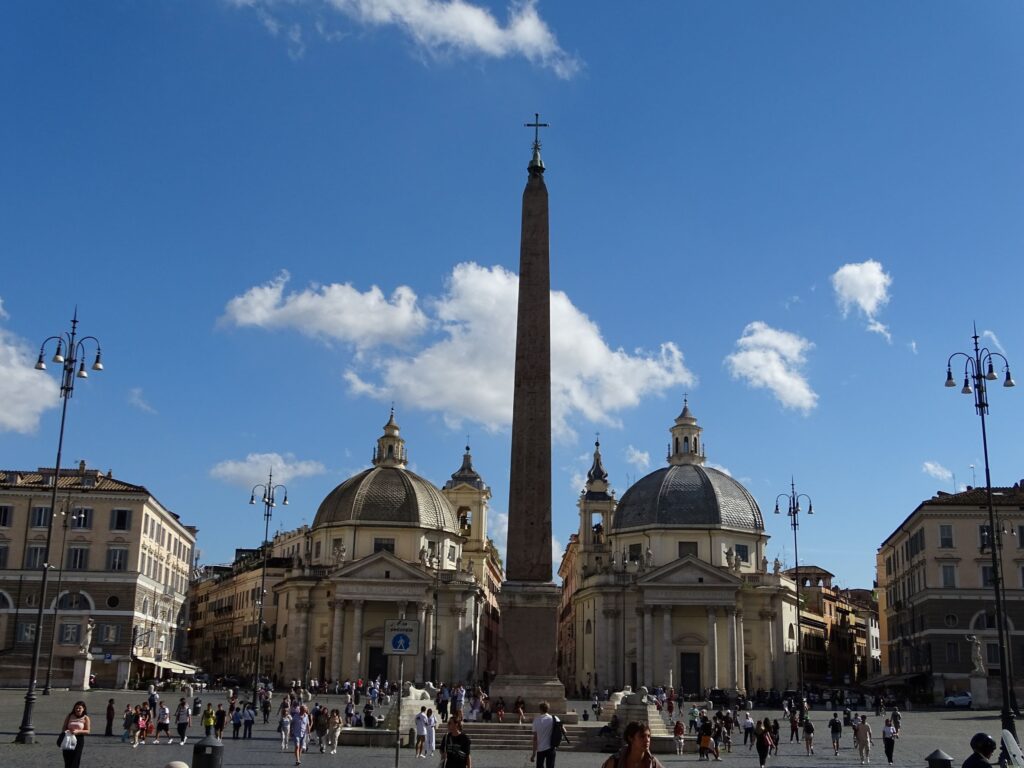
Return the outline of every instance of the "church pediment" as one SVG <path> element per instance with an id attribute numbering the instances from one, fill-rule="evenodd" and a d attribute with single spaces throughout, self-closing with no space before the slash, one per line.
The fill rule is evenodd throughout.
<path id="1" fill-rule="evenodd" d="M 432 583 L 433 577 L 415 565 L 405 562 L 391 553 L 383 550 L 369 556 L 343 566 L 334 572 L 334 578 L 346 581 L 362 580 L 369 581 L 387 580 L 407 582 L 412 581 L 427 584 Z"/>
<path id="2" fill-rule="evenodd" d="M 642 586 L 681 585 L 701 587 L 720 587 L 740 588 L 743 579 L 725 570 L 711 565 L 692 555 L 687 556 L 652 570 L 638 579 L 638 584 Z"/>

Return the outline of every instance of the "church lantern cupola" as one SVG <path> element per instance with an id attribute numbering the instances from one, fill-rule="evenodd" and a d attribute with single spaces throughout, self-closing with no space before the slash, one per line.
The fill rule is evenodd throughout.
<path id="1" fill-rule="evenodd" d="M 704 465 L 705 457 L 701 434 L 702 430 L 689 408 L 687 398 L 684 396 L 684 408 L 670 429 L 672 439 L 667 459 L 669 464 L 675 466 L 687 464 Z"/>
<path id="2" fill-rule="evenodd" d="M 394 417 L 394 408 L 391 408 L 389 420 L 384 427 L 384 434 L 378 438 L 372 462 L 374 466 L 393 467 L 405 468 L 407 461 L 407 456 L 404 439 L 400 435 L 400 431 Z"/>

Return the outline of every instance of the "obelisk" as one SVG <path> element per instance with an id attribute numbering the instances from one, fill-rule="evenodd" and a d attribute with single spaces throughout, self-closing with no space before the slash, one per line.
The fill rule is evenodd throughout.
<path id="1" fill-rule="evenodd" d="M 500 631 L 498 674 L 491 686 L 490 697 L 502 696 L 508 702 L 521 695 L 532 712 L 541 700 L 547 700 L 553 712 L 565 712 L 565 690 L 557 675 L 557 626 L 560 589 L 553 583 L 552 560 L 551 493 L 552 472 L 551 439 L 550 281 L 548 199 L 540 150 L 539 127 L 547 127 L 536 114 L 534 123 L 525 124 L 535 129 L 532 158 L 528 167 L 528 178 L 523 195 L 511 457 L 510 465 L 506 576 L 499 595 Z"/>

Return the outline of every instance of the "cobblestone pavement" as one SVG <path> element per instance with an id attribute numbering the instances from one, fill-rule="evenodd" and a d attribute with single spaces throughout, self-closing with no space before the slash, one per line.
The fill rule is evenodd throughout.
<path id="1" fill-rule="evenodd" d="M 33 721 L 40 743 L 25 745 L 12 743 L 21 723 L 25 691 L 0 690 L 0 766 L 18 768 L 41 768 L 61 765 L 55 736 L 73 702 L 81 698 L 87 702 L 94 729 L 103 732 L 107 699 L 113 697 L 119 714 L 127 703 L 142 703 L 145 693 L 96 690 L 85 694 L 58 690 L 36 702 Z M 902 734 L 895 749 L 895 766 L 924 768 L 924 757 L 938 747 L 954 757 L 954 766 L 959 766 L 969 753 L 968 741 L 976 731 L 986 731 L 996 736 L 999 729 L 998 712 L 941 711 L 904 713 Z M 132 749 L 115 737 L 89 736 L 83 755 L 82 768 L 161 768 L 173 760 L 182 760 L 191 766 L 194 742 L 203 735 L 202 728 L 193 724 L 187 744 L 149 744 Z M 840 768 L 860 765 L 849 731 L 845 732 L 839 757 L 832 754 L 825 725 L 832 713 L 820 711 L 811 714 L 817 728 L 815 756 L 806 755 L 802 744 L 788 743 L 784 734 L 779 756 L 769 758 L 769 768 L 812 768 L 819 765 Z M 267 725 L 257 722 L 251 741 L 225 739 L 223 766 L 286 767 L 295 765 L 291 754 L 281 751 L 274 721 Z M 342 747 L 336 756 L 311 752 L 303 756 L 302 765 L 317 768 L 388 768 L 395 765 L 394 748 Z M 482 751 L 473 754 L 475 768 L 530 768 L 528 752 Z M 561 751 L 557 758 L 557 768 L 598 768 L 606 757 L 602 754 Z M 758 768 L 756 753 L 737 745 L 732 753 L 722 753 L 722 767 Z M 880 735 L 883 720 L 870 717 L 875 740 L 871 764 L 886 766 Z M 698 762 L 695 755 L 658 755 L 665 768 Z M 421 765 L 409 749 L 403 749 L 399 761 L 405 768 Z M 217 702 L 223 694 L 210 691 L 204 700 Z M 779 712 L 753 712 L 754 715 L 777 717 Z M 424 760 L 422 764 L 433 768 L 433 760 Z M 577 701 L 576 707 L 579 711 L 586 705 Z"/>

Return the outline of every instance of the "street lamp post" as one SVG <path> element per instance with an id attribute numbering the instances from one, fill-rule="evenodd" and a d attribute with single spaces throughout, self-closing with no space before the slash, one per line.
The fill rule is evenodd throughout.
<path id="1" fill-rule="evenodd" d="M 813 515 L 813 504 L 808 494 L 798 494 L 795 488 L 795 482 L 791 477 L 791 491 L 787 494 L 781 494 L 777 496 L 774 513 L 780 515 L 779 500 L 784 498 L 787 502 L 787 515 L 790 519 L 790 524 L 793 531 L 795 570 L 796 598 L 796 628 L 798 680 L 798 693 L 802 700 L 804 694 L 804 677 L 802 643 L 802 625 L 800 589 L 801 585 L 799 566 L 798 541 L 799 515 L 801 511 L 800 500 L 805 498 L 808 504 L 807 515 Z"/>
<path id="2" fill-rule="evenodd" d="M 47 663 L 47 670 L 42 695 L 51 695 L 52 664 L 54 652 L 57 621 L 58 605 L 60 598 L 67 535 L 69 521 L 78 520 L 81 513 L 69 515 L 70 495 L 65 500 L 65 504 L 62 513 L 62 530 L 61 553 L 59 562 L 52 621 L 53 629 Z"/>
<path id="3" fill-rule="evenodd" d="M 261 584 L 259 596 L 259 613 L 258 617 L 256 651 L 254 670 L 253 695 L 252 701 L 254 706 L 258 699 L 260 671 L 260 659 L 265 616 L 265 605 L 266 591 L 265 587 L 269 544 L 269 527 L 273 509 L 276 505 L 275 495 L 278 490 L 284 491 L 283 505 L 288 505 L 287 488 L 282 484 L 274 485 L 271 468 L 267 484 L 258 484 L 253 487 L 249 504 L 253 506 L 256 502 L 255 494 L 258 489 L 261 493 L 264 510 L 265 532 L 262 549 L 262 567 Z"/>
<path id="4" fill-rule="evenodd" d="M 951 368 L 953 360 L 962 357 L 964 361 L 964 380 L 961 392 L 968 395 L 973 394 L 976 413 L 980 416 L 985 468 L 986 495 L 989 523 L 989 532 L 992 575 L 992 586 L 994 592 L 1000 663 L 1000 678 L 1002 697 L 1001 720 L 1003 729 L 1017 736 L 1011 704 L 1009 669 L 1009 649 L 1006 643 L 1001 568 L 996 540 L 997 534 L 987 441 L 986 415 L 988 411 L 987 382 L 998 379 L 994 366 L 994 361 L 1000 361 L 1005 375 L 1003 386 L 1008 388 L 1016 385 L 1011 375 L 1008 361 L 1004 355 L 979 346 L 979 337 L 975 326 L 973 338 L 973 353 L 957 352 L 948 357 L 945 387 L 956 387 Z M 973 378 L 974 387 L 970 386 Z"/>
<path id="5" fill-rule="evenodd" d="M 87 342 L 92 342 L 96 348 L 95 360 L 91 368 L 95 371 L 103 371 L 99 340 L 93 336 L 77 337 L 77 308 L 69 331 L 43 340 L 35 368 L 39 370 L 45 370 L 44 354 L 47 344 L 52 341 L 57 342 L 52 362 L 62 364 L 62 374 L 60 390 L 62 405 L 59 435 L 52 488 L 50 511 L 43 561 L 41 568 L 41 580 L 35 629 L 32 660 L 21 725 L 15 739 L 16 743 L 31 744 L 37 741 L 32 719 L 36 695 L 36 685 L 42 646 L 42 629 L 47 585 L 50 566 L 49 561 L 53 530 L 53 518 L 56 507 L 68 400 L 72 397 L 76 378 L 88 378 L 84 360 Z"/>

